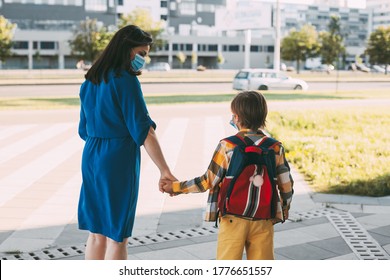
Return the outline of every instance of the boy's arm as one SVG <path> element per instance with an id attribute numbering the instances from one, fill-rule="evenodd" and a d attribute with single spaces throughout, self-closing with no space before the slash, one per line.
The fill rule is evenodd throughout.
<path id="1" fill-rule="evenodd" d="M 219 184 L 225 176 L 228 165 L 228 160 L 226 150 L 225 142 L 220 142 L 217 147 L 215 151 L 209 166 L 206 172 L 202 176 L 196 177 L 190 180 L 182 181 L 176 181 L 172 183 L 173 193 L 177 194 L 182 193 L 195 193 L 204 192 L 209 189 L 211 189 Z"/>
<path id="2" fill-rule="evenodd" d="M 284 214 L 286 220 L 288 217 L 288 211 L 290 208 L 291 203 L 293 194 L 293 186 L 294 182 L 290 172 L 290 169 L 284 154 L 283 146 L 280 146 L 280 150 L 276 157 L 277 166 L 276 168 L 277 174 L 278 190 L 279 188 L 281 202 Z"/>

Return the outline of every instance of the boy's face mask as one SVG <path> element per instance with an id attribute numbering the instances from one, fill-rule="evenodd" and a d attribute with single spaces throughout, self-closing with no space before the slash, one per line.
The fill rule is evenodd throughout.
<path id="1" fill-rule="evenodd" d="M 231 124 L 229 125 L 232 125 L 236 130 L 240 130 L 239 129 L 235 122 L 234 123 L 234 119 L 235 115 L 232 115 L 232 118 L 229 123 Z"/>
<path id="2" fill-rule="evenodd" d="M 131 62 L 132 69 L 136 72 L 140 71 L 144 66 L 145 64 L 145 58 L 138 54 L 135 54 L 135 56 L 133 60 Z"/>

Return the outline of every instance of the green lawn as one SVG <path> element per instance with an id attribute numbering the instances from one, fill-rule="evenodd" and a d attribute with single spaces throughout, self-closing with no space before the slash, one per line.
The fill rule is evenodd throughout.
<path id="1" fill-rule="evenodd" d="M 364 91 L 344 91 L 340 92 L 310 91 L 305 92 L 301 91 L 263 92 L 268 101 L 318 100 L 333 99 L 354 99 L 377 98 L 390 98 L 387 90 L 366 90 Z M 74 107 L 80 106 L 78 97 L 42 97 L 30 98 L 21 98 L 0 98 L 0 110 L 31 109 L 50 109 Z M 225 93 L 195 94 L 187 95 L 189 94 L 161 95 L 145 95 L 146 103 L 150 105 L 154 104 L 189 103 L 226 102 L 230 102 L 236 94 L 236 91 L 227 92 Z"/>
<path id="2" fill-rule="evenodd" d="M 312 110 L 298 111 L 292 110 L 280 112 L 271 112 L 268 119 L 268 128 L 274 136 L 284 143 L 288 160 L 294 164 L 305 177 L 315 191 L 328 193 L 349 194 L 372 196 L 381 196 L 390 195 L 390 110 L 384 106 L 364 108 L 354 108 Z"/>

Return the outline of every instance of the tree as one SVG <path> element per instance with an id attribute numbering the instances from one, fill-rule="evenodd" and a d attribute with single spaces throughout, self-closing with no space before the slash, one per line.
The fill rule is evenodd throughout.
<path id="1" fill-rule="evenodd" d="M 137 8 L 130 13 L 126 15 L 122 15 L 119 20 L 118 27 L 121 28 L 125 26 L 130 24 L 135 25 L 139 27 L 143 30 L 151 34 L 154 42 L 152 46 L 152 51 L 156 49 L 156 47 L 160 47 L 164 45 L 164 41 L 161 39 L 161 35 L 164 30 L 163 27 L 164 24 L 162 20 L 155 22 L 153 19 L 149 11 L 141 8 Z"/>
<path id="2" fill-rule="evenodd" d="M 178 59 L 181 66 L 182 69 L 183 67 L 183 66 L 187 58 L 187 56 L 182 52 L 178 52 L 176 55 L 177 59 Z"/>
<path id="3" fill-rule="evenodd" d="M 14 29 L 17 25 L 13 24 L 3 16 L 0 16 L 0 62 L 4 62 L 6 58 L 12 55 L 11 49 L 12 47 L 12 42 Z"/>
<path id="4" fill-rule="evenodd" d="M 340 56 L 345 54 L 345 47 L 343 42 L 343 38 L 341 34 L 341 30 L 340 19 L 338 16 L 332 15 L 328 27 L 329 31 L 323 31 L 319 34 L 321 45 L 320 54 L 322 58 L 322 63 L 327 64 L 333 64 L 337 61 Z"/>
<path id="5" fill-rule="evenodd" d="M 113 33 L 107 31 L 105 27 L 98 23 L 96 19 L 88 19 L 80 22 L 80 27 L 74 31 L 73 39 L 69 41 L 70 46 L 72 55 L 76 56 L 80 59 L 90 62 L 94 62 L 102 52 L 111 40 Z"/>
<path id="6" fill-rule="evenodd" d="M 218 68 L 222 68 L 220 67 L 225 63 L 225 59 L 222 53 L 223 52 L 218 52 L 217 59 Z"/>
<path id="7" fill-rule="evenodd" d="M 388 72 L 388 65 L 390 65 L 390 26 L 387 27 L 381 26 L 370 34 L 367 48 L 364 53 L 369 56 L 369 60 L 371 64 L 381 64 L 385 65 L 385 74 L 389 73 Z"/>
<path id="8" fill-rule="evenodd" d="M 317 56 L 319 52 L 320 45 L 318 42 L 318 34 L 316 30 L 313 26 L 309 25 L 304 25 L 299 31 L 292 29 L 289 34 L 289 35 L 284 38 L 281 43 L 281 55 L 282 59 L 290 61 L 296 61 L 297 65 L 297 73 L 299 73 L 300 65 L 301 62 L 305 62 L 309 58 Z"/>

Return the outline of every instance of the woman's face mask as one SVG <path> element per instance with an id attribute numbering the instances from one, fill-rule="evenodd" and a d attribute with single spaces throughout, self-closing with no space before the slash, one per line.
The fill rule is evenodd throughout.
<path id="1" fill-rule="evenodd" d="M 131 62 L 132 69 L 136 72 L 140 71 L 144 66 L 145 64 L 145 58 L 138 54 L 135 54 L 134 58 Z"/>

